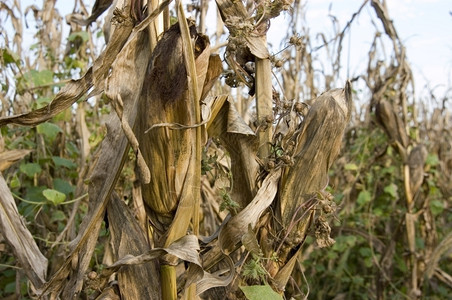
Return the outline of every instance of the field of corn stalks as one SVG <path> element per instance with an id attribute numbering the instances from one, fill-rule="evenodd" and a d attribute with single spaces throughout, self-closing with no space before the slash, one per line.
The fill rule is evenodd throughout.
<path id="1" fill-rule="evenodd" d="M 248 1 L 96 0 L 90 12 L 87 1 L 77 0 L 64 4 L 73 6 L 72 14 L 60 15 L 55 1 L 43 0 L 40 7 L 34 4 L 24 8 L 22 1 L 10 0 L 0 2 L 0 235 L 0 299 L 447 299 L 452 293 L 452 119 L 450 113 L 450 93 L 419 97 L 414 91 L 414 80 L 406 50 L 384 1 L 374 0 L 357 1 L 357 9 L 343 29 L 332 19 L 333 34 L 322 34 L 323 46 L 315 48 L 305 18 L 306 2 L 298 0 Z M 352 31 L 351 25 L 365 7 L 373 14 L 373 42 L 362 52 L 367 53 L 366 71 L 344 80 L 340 74 L 343 67 L 343 42 Z M 267 33 L 274 19 L 284 16 L 288 20 L 279 52 L 269 47 Z M 24 33 L 32 23 L 35 29 L 32 43 Z M 215 23 L 209 24 L 208 10 L 217 10 Z"/>

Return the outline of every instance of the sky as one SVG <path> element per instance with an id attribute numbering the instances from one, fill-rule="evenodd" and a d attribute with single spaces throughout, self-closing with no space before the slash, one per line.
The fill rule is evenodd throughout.
<path id="1" fill-rule="evenodd" d="M 407 56 L 414 74 L 416 93 L 420 94 L 427 84 L 439 98 L 452 93 L 449 89 L 452 85 L 452 1 L 448 0 L 386 0 L 390 16 L 401 39 L 407 50 Z M 350 78 L 364 70 L 369 48 L 375 33 L 375 28 L 372 24 L 371 20 L 381 25 L 375 17 L 375 13 L 368 3 L 352 25 L 350 39 L 344 42 L 345 64 L 349 66 L 348 72 L 343 72 L 341 80 L 345 81 L 348 73 Z M 342 0 L 338 1 L 326 0 L 301 0 L 306 6 L 306 23 L 313 37 L 318 32 L 324 32 L 332 34 L 332 28 L 329 16 L 330 13 L 337 18 L 341 28 L 349 21 L 351 17 L 359 8 L 364 0 Z M 277 19 L 273 19 L 268 34 L 268 40 L 274 46 L 270 49 L 275 53 L 282 48 L 281 37 L 285 36 L 285 31 L 290 18 L 287 13 L 283 13 Z M 57 7 L 62 15 L 70 13 L 73 8 L 73 1 L 57 0 Z M 42 0 L 21 0 L 22 10 L 32 4 L 42 6 Z M 214 23 L 216 13 L 213 0 L 209 3 L 209 14 Z M 94 0 L 85 1 L 89 10 L 94 3 Z M 314 47 L 323 43 L 319 40 L 311 40 Z M 207 28 L 215 29 L 215 25 L 208 23 Z M 28 33 L 31 38 L 33 33 Z"/>
<path id="2" fill-rule="evenodd" d="M 388 11 L 400 38 L 407 50 L 407 57 L 414 75 L 416 94 L 420 95 L 426 85 L 433 90 L 438 97 L 443 97 L 447 91 L 451 96 L 452 78 L 452 1 L 448 0 L 387 0 Z M 372 24 L 371 19 L 382 28 L 381 23 L 375 16 L 374 11 L 369 2 L 358 17 L 352 22 L 350 41 L 346 38 L 343 53 L 348 53 L 342 57 L 346 60 L 350 50 L 350 61 L 345 63 L 350 65 L 350 77 L 364 68 L 363 63 L 367 61 L 368 50 L 375 33 L 375 28 Z M 331 20 L 328 16 L 330 12 L 338 19 L 341 29 L 345 26 L 353 14 L 357 11 L 364 1 L 350 0 L 333 1 L 329 0 L 306 0 L 306 25 L 310 27 L 310 31 L 313 37 L 316 32 L 332 32 Z M 276 39 L 281 35 L 278 28 L 290 19 L 284 15 L 280 20 L 274 20 L 268 36 Z M 323 44 L 320 40 L 312 42 L 313 46 Z M 348 49 L 349 41 L 351 47 Z"/>

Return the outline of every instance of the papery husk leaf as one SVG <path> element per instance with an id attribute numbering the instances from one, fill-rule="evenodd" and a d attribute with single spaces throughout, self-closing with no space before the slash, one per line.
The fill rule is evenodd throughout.
<path id="1" fill-rule="evenodd" d="M 234 104 L 230 102 L 229 98 L 225 99 L 220 98 L 220 102 L 224 102 L 217 114 L 216 112 L 219 106 L 215 106 L 213 113 L 215 117 L 211 119 L 207 125 L 208 129 L 208 135 L 211 137 L 218 137 L 230 155 L 232 172 L 233 186 L 232 196 L 234 201 L 238 203 L 242 208 L 246 206 L 255 195 L 256 191 L 256 179 L 259 168 L 256 154 L 258 146 L 257 139 L 254 133 L 249 126 L 245 123 L 236 109 Z"/>
<path id="2" fill-rule="evenodd" d="M 27 228 L 23 218 L 19 213 L 14 199 L 1 172 L 0 174 L 0 230 L 3 236 L 12 249 L 14 256 L 17 260 L 26 276 L 31 282 L 36 289 L 41 289 L 46 280 L 48 262 L 45 256 L 40 251 L 31 233 Z"/>
<path id="3" fill-rule="evenodd" d="M 279 206 L 279 214 L 284 228 L 287 228 L 292 219 L 293 215 L 299 206 L 312 197 L 314 193 L 324 190 L 328 184 L 328 170 L 338 154 L 340 149 L 342 137 L 346 126 L 349 120 L 351 111 L 351 87 L 349 82 L 347 82 L 345 89 L 338 89 L 323 93 L 322 95 L 315 99 L 304 121 L 302 130 L 297 138 L 294 154 L 295 164 L 291 167 L 286 169 L 281 181 L 281 194 Z"/>
<path id="4" fill-rule="evenodd" d="M 141 116 L 136 131 L 136 136 L 141 137 L 140 144 L 143 155 L 151 170 L 151 183 L 142 185 L 143 198 L 147 208 L 148 214 L 160 236 L 164 234 L 171 235 L 166 242 L 162 240 L 162 245 L 185 235 L 189 223 L 192 216 L 194 200 L 199 192 L 199 181 L 196 172 L 200 165 L 195 165 L 197 128 L 172 130 L 166 126 L 153 128 L 153 125 L 162 123 L 171 124 L 176 123 L 189 126 L 196 125 L 198 119 L 189 101 L 188 84 L 187 74 L 182 52 L 183 43 L 180 34 L 179 24 L 175 24 L 164 34 L 154 51 L 146 81 L 148 83 L 143 92 L 144 99 L 140 105 Z M 196 63 L 196 73 L 199 79 L 204 78 L 207 71 L 209 56 L 208 40 L 202 36 L 198 36 L 195 49 Z M 197 36 L 195 25 L 190 25 L 191 36 Z M 174 217 L 182 219 L 173 222 Z M 173 228 L 168 234 L 169 226 Z"/>
<path id="5" fill-rule="evenodd" d="M 0 154 L 0 172 L 5 170 L 11 166 L 11 165 L 20 160 L 31 152 L 32 152 L 32 150 L 22 149 L 15 149 L 13 150 L 8 150 L 1 153 Z"/>
<path id="6" fill-rule="evenodd" d="M 216 0 L 217 5 L 218 7 L 223 21 L 232 34 L 234 31 L 234 27 L 240 25 L 236 22 L 242 22 L 251 19 L 247 12 L 245 7 L 241 1 L 223 0 Z M 258 58 L 263 59 L 269 58 L 269 53 L 267 47 L 266 39 L 264 35 L 260 35 L 253 33 L 249 32 L 242 35 L 246 43 L 246 45 L 254 56 Z"/>
<path id="7" fill-rule="evenodd" d="M 248 230 L 241 238 L 242 245 L 246 248 L 245 249 L 253 254 L 258 256 L 262 256 L 264 254 L 263 253 L 259 245 L 256 235 L 253 230 L 250 223 L 249 225 L 248 223 Z"/>
<path id="8" fill-rule="evenodd" d="M 278 219 L 274 229 L 277 233 L 281 230 L 286 231 L 283 244 L 278 245 L 279 252 L 278 256 L 283 266 L 290 258 L 292 249 L 300 244 L 306 237 L 315 215 L 315 206 L 321 201 L 329 181 L 328 176 L 328 171 L 339 152 L 343 134 L 350 118 L 352 101 L 351 94 L 351 85 L 348 81 L 344 89 L 336 89 L 324 93 L 314 100 L 304 120 L 301 131 L 295 133 L 296 142 L 293 156 L 294 165 L 286 168 L 281 178 L 280 195 L 279 202 L 275 207 Z M 331 244 L 332 240 L 322 235 L 322 242 Z M 278 270 L 271 270 L 272 274 Z"/>
<path id="9" fill-rule="evenodd" d="M 83 77 L 77 80 L 72 80 L 65 85 L 62 89 L 48 105 L 39 109 L 23 114 L 0 118 L 0 127 L 9 124 L 13 124 L 27 126 L 34 126 L 50 119 L 65 110 L 87 93 L 89 89 L 93 86 L 92 79 L 93 81 L 93 72 L 91 67 Z"/>
<path id="10" fill-rule="evenodd" d="M 255 63 L 256 73 L 255 85 L 256 95 L 256 107 L 257 119 L 260 124 L 266 124 L 258 131 L 259 143 L 259 158 L 265 159 L 270 156 L 270 144 L 272 140 L 273 133 L 272 122 L 268 122 L 265 120 L 273 120 L 273 96 L 271 63 L 269 58 L 263 59 L 257 58 Z"/>
<path id="11" fill-rule="evenodd" d="M 425 272 L 426 276 L 430 279 L 432 277 L 439 266 L 439 262 L 442 257 L 448 252 L 452 249 L 452 232 L 449 232 L 443 239 L 435 248 L 430 256 L 428 260 L 428 263 L 426 263 L 426 268 Z"/>
<path id="12" fill-rule="evenodd" d="M 272 281 L 272 286 L 278 290 L 279 292 L 283 292 L 285 289 L 292 273 L 294 267 L 299 255 L 301 252 L 302 247 L 299 247 L 299 248 L 295 253 L 289 260 L 279 271 Z"/>
<path id="13" fill-rule="evenodd" d="M 246 234 L 249 224 L 253 229 L 262 213 L 272 204 L 278 189 L 278 182 L 281 175 L 281 170 L 275 170 L 267 175 L 256 195 L 252 201 L 241 211 L 230 219 L 221 230 L 219 234 L 219 238 L 220 247 L 224 254 L 228 254 L 235 250 L 241 241 L 243 235 Z"/>
<path id="14" fill-rule="evenodd" d="M 223 72 L 223 68 L 221 59 L 219 55 L 215 54 L 211 54 L 209 58 L 208 67 L 206 74 L 205 73 L 204 86 L 203 84 L 200 100 L 203 101 L 207 96 L 207 95 L 217 81 L 217 80 L 222 73 Z"/>
<path id="15" fill-rule="evenodd" d="M 424 178 L 424 167 L 428 152 L 426 148 L 423 144 L 419 144 L 411 150 L 409 155 L 408 160 L 410 179 L 410 189 L 413 196 L 417 193 L 423 182 Z"/>
<path id="16" fill-rule="evenodd" d="M 62 288 L 66 288 L 63 295 L 66 300 L 77 296 L 83 285 L 83 277 L 88 267 L 96 242 L 107 204 L 111 193 L 118 178 L 129 148 L 129 142 L 125 136 L 117 116 L 113 114 L 107 125 L 107 134 L 102 142 L 100 151 L 94 171 L 91 177 L 89 186 L 90 204 L 87 215 L 82 222 L 79 234 L 70 244 L 71 253 L 63 265 L 46 285 L 45 293 L 59 294 Z M 110 76 L 109 83 L 115 83 L 117 90 L 128 105 L 124 107 L 124 114 L 133 128 L 137 113 L 137 103 L 150 54 L 147 32 L 142 32 L 120 52 L 117 58 L 117 64 L 121 64 L 124 69 L 114 68 Z M 72 262 L 77 266 L 75 274 L 70 276 Z M 132 83 L 121 79 L 125 77 L 137 79 Z M 120 63 L 126 59 L 129 63 Z M 68 275 L 70 280 L 66 282 Z"/>
<path id="17" fill-rule="evenodd" d="M 114 193 L 107 207 L 107 213 L 112 246 L 115 261 L 127 255 L 139 255 L 149 251 L 148 240 L 137 221 L 123 201 Z M 159 270 L 158 261 L 154 260 L 145 264 L 124 266 L 118 270 L 118 282 L 120 293 L 122 299 L 160 299 L 160 282 L 158 274 Z M 143 278 L 146 278 L 146 284 L 143 284 Z"/>
<path id="18" fill-rule="evenodd" d="M 397 114 L 394 109 L 396 109 L 388 101 L 384 99 L 380 99 L 376 106 L 376 117 L 378 122 L 383 128 L 386 133 L 393 142 L 397 142 L 401 145 L 406 148 L 409 142 L 408 137 L 406 133 L 405 126 L 403 120 Z"/>

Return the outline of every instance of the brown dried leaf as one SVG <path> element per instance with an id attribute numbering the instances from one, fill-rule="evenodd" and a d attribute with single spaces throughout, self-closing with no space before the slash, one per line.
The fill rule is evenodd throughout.
<path id="1" fill-rule="evenodd" d="M 450 252 L 450 249 L 452 249 L 452 232 L 449 232 L 438 245 L 434 250 L 428 261 L 425 273 L 428 278 L 431 278 L 434 274 L 435 271 L 438 267 L 439 262 L 441 258 L 445 253 Z"/>
<path id="2" fill-rule="evenodd" d="M 26 227 L 24 220 L 18 211 L 13 197 L 1 173 L 0 174 L 0 230 L 3 236 L 11 247 L 14 253 L 14 256 L 18 261 L 27 277 L 32 283 L 36 289 L 41 289 L 45 282 L 47 270 L 47 260 L 40 251 L 32 235 Z"/>
<path id="3" fill-rule="evenodd" d="M 281 193 L 279 209 L 280 217 L 284 228 L 287 228 L 291 221 L 294 214 L 302 204 L 312 197 L 312 194 L 323 190 L 328 185 L 328 171 L 339 152 L 344 131 L 350 117 L 351 109 L 351 84 L 347 82 L 345 89 L 337 89 L 324 93 L 315 99 L 304 121 L 302 130 L 297 138 L 294 155 L 295 164 L 286 170 L 282 178 L 281 185 Z M 304 233 L 298 233 L 304 236 Z M 324 151 L 317 151 L 320 149 Z"/>
<path id="4" fill-rule="evenodd" d="M 14 124 L 28 126 L 33 126 L 46 121 L 68 108 L 85 94 L 92 86 L 92 81 L 93 75 L 92 68 L 90 68 L 83 77 L 77 80 L 72 80 L 60 91 L 49 105 L 39 109 L 23 114 L 7 117 L 0 118 L 0 127 L 9 124 Z"/>
<path id="5" fill-rule="evenodd" d="M 424 179 L 424 166 L 428 153 L 427 149 L 423 144 L 419 144 L 411 150 L 408 160 L 409 167 L 410 171 L 410 187 L 411 193 L 414 197 L 422 184 Z"/>
<path id="6" fill-rule="evenodd" d="M 3 171 L 16 162 L 20 160 L 31 152 L 32 152 L 32 150 L 20 149 L 16 149 L 14 150 L 10 150 L 0 153 L 0 172 Z"/>
<path id="7" fill-rule="evenodd" d="M 107 127 L 107 134 L 101 145 L 101 151 L 93 173 L 90 179 L 89 191 L 90 199 L 90 204 L 87 215 L 82 222 L 81 229 L 76 239 L 71 242 L 71 253 L 65 262 L 46 285 L 44 294 L 53 293 L 57 296 L 64 287 L 63 297 L 68 299 L 78 294 L 82 287 L 84 275 L 89 265 L 97 240 L 98 235 L 108 201 L 123 165 L 124 159 L 127 155 L 129 143 L 123 132 L 120 121 L 116 115 L 112 115 Z M 120 81 L 114 86 L 114 90 L 121 95 L 127 104 L 124 108 L 124 114 L 132 128 L 135 122 L 137 111 L 137 102 L 140 95 L 141 87 L 150 53 L 147 32 L 141 32 L 121 50 L 114 65 L 124 66 L 121 70 L 117 68 L 112 71 L 109 83 L 114 83 L 122 76 L 135 79 L 139 82 Z M 73 271 L 71 265 L 75 261 L 75 271 Z M 69 276 L 69 282 L 65 281 Z"/>
<path id="8" fill-rule="evenodd" d="M 139 255 L 148 252 L 149 248 L 147 239 L 136 219 L 132 214 L 127 206 L 115 193 L 107 206 L 107 214 L 109 222 L 109 230 L 111 234 L 111 241 L 115 261 L 129 254 L 134 255 Z M 161 294 L 160 287 L 160 281 L 158 276 L 159 270 L 158 261 L 154 260 L 146 264 L 132 265 L 118 269 L 118 281 L 121 297 L 124 299 L 159 299 Z M 143 278 L 146 278 L 146 284 L 143 284 Z"/>
<path id="9" fill-rule="evenodd" d="M 199 164 L 196 163 L 198 150 L 197 143 L 199 122 L 201 113 L 195 112 L 191 97 L 200 98 L 194 94 L 201 94 L 202 86 L 196 84 L 197 79 L 203 83 L 208 69 L 209 53 L 208 42 L 205 37 L 197 34 L 194 24 L 190 25 L 190 40 L 197 36 L 195 48 L 195 71 L 190 67 L 191 78 L 198 77 L 193 81 L 189 80 L 184 61 L 183 47 L 187 47 L 182 40 L 179 24 L 175 24 L 169 30 L 165 32 L 154 50 L 146 80 L 149 84 L 144 87 L 143 99 L 140 104 L 140 118 L 136 127 L 136 132 L 145 161 L 149 164 L 151 173 L 151 183 L 142 185 L 143 198 L 148 210 L 148 214 L 161 238 L 166 234 L 160 245 L 167 245 L 185 234 L 192 216 L 195 200 L 198 196 L 200 180 L 197 174 Z M 174 130 L 167 127 L 172 124 L 181 124 L 180 129 Z M 155 124 L 164 124 L 155 128 Z"/>
<path id="10" fill-rule="evenodd" d="M 217 5 L 218 7 L 223 21 L 228 28 L 230 32 L 232 37 L 236 36 L 237 29 L 235 28 L 240 27 L 240 31 L 244 30 L 244 26 L 240 23 L 250 19 L 246 10 L 246 9 L 241 1 L 223 0 L 216 0 Z M 250 28 L 244 32 L 242 32 L 240 38 L 244 38 L 246 45 L 251 53 L 256 57 L 262 59 L 269 58 L 269 54 L 266 41 L 265 35 L 252 33 L 251 30 L 253 29 L 251 25 Z M 238 62 L 241 59 L 237 59 Z"/>
<path id="11" fill-rule="evenodd" d="M 241 240 L 242 244 L 245 248 L 245 249 L 253 254 L 258 256 L 262 256 L 264 254 L 263 253 L 259 245 L 256 235 L 253 230 L 250 223 L 249 225 L 248 223 L 248 231 L 242 236 Z"/>
<path id="12" fill-rule="evenodd" d="M 208 128 L 208 135 L 211 137 L 219 137 L 222 143 L 228 152 L 231 158 L 231 165 L 233 177 L 233 198 L 241 207 L 245 207 L 255 195 L 256 191 L 256 178 L 259 168 L 256 155 L 258 144 L 254 133 L 251 129 L 244 121 L 236 109 L 234 104 L 226 100 L 226 96 L 220 96 L 218 100 L 221 105 L 215 105 L 213 111 L 213 115 L 207 126 Z"/>
<path id="13" fill-rule="evenodd" d="M 266 177 L 256 195 L 252 201 L 239 213 L 231 218 L 220 231 L 219 238 L 220 247 L 225 254 L 228 254 L 235 250 L 241 241 L 243 235 L 247 233 L 248 227 L 250 224 L 252 228 L 254 228 L 261 215 L 272 203 L 278 189 L 278 182 L 281 175 L 281 170 L 277 170 L 272 172 Z"/>

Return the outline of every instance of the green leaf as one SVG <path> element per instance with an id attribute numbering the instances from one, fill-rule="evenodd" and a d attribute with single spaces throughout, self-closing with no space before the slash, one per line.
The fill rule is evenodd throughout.
<path id="1" fill-rule="evenodd" d="M 398 197 L 398 193 L 397 192 L 398 188 L 396 184 L 392 183 L 390 184 L 384 188 L 384 192 L 390 195 L 392 196 L 390 197 L 396 198 Z"/>
<path id="2" fill-rule="evenodd" d="M 9 185 L 11 189 L 13 189 L 19 187 L 20 187 L 20 180 L 17 175 L 17 174 L 13 176 L 11 180 Z"/>
<path id="3" fill-rule="evenodd" d="M 435 216 L 441 214 L 443 212 L 444 208 L 444 203 L 442 201 L 438 200 L 432 200 L 429 205 L 433 215 Z"/>
<path id="4" fill-rule="evenodd" d="M 57 190 L 63 193 L 67 196 L 69 196 L 69 194 L 74 193 L 75 189 L 76 188 L 69 183 L 69 182 L 59 178 L 55 178 L 53 181 L 53 187 Z"/>
<path id="5" fill-rule="evenodd" d="M 46 199 L 41 192 L 47 188 L 43 186 L 31 186 L 27 188 L 26 189 L 25 199 L 30 201 L 37 202 L 41 202 L 44 204 L 46 201 Z M 27 206 L 36 206 L 31 204 L 30 204 L 26 203 Z"/>
<path id="6" fill-rule="evenodd" d="M 38 125 L 37 126 L 37 132 L 40 134 L 42 134 L 47 137 L 51 140 L 54 140 L 56 136 L 59 132 L 62 132 L 61 128 L 57 125 L 53 123 L 45 122 L 47 123 L 42 123 Z"/>
<path id="7" fill-rule="evenodd" d="M 19 169 L 20 169 L 20 171 L 26 175 L 31 178 L 33 178 L 35 174 L 39 174 L 42 170 L 39 164 L 35 163 L 25 163 L 27 164 L 22 164 Z"/>
<path id="8" fill-rule="evenodd" d="M 355 171 L 358 170 L 358 166 L 356 164 L 352 163 L 349 163 L 344 166 L 345 170 L 351 170 Z"/>
<path id="9" fill-rule="evenodd" d="M 66 217 L 63 211 L 59 210 L 54 210 L 51 217 L 51 222 L 65 221 L 66 219 Z"/>
<path id="10" fill-rule="evenodd" d="M 428 154 L 427 158 L 426 159 L 426 165 L 432 166 L 433 167 L 438 165 L 439 164 L 439 160 L 437 155 L 433 154 Z"/>
<path id="11" fill-rule="evenodd" d="M 53 77 L 53 72 L 49 70 L 38 71 L 36 70 L 32 70 L 24 74 L 24 77 L 28 82 L 32 82 L 34 87 L 38 86 L 41 86 L 50 84 L 54 82 Z"/>
<path id="12" fill-rule="evenodd" d="M 19 65 L 20 59 L 20 58 L 17 54 L 13 52 L 9 49 L 7 48 L 3 48 L 2 54 L 4 65 L 13 64 Z"/>
<path id="13" fill-rule="evenodd" d="M 37 109 L 47 106 L 52 100 L 51 98 L 47 97 L 41 97 L 36 100 L 36 109 Z"/>
<path id="14" fill-rule="evenodd" d="M 370 202 L 371 200 L 371 193 L 369 191 L 365 190 L 364 190 L 360 192 L 357 199 L 357 204 L 361 206 L 362 205 L 364 205 Z"/>
<path id="15" fill-rule="evenodd" d="M 363 247 L 359 249 L 359 253 L 364 257 L 371 257 L 372 255 L 372 250 L 368 247 Z"/>
<path id="16" fill-rule="evenodd" d="M 393 175 L 396 171 L 396 167 L 394 166 L 390 166 L 388 167 L 382 168 L 381 173 L 384 174 L 389 174 Z"/>
<path id="17" fill-rule="evenodd" d="M 5 287 L 4 290 L 5 293 L 15 293 L 16 283 L 14 282 L 16 281 L 8 283 Z"/>
<path id="18" fill-rule="evenodd" d="M 240 286 L 240 288 L 243 292 L 248 300 L 283 300 L 282 296 L 277 293 L 268 285 L 255 285 L 253 286 Z"/>
<path id="19" fill-rule="evenodd" d="M 56 156 L 52 156 L 52 159 L 55 165 L 55 167 L 65 167 L 69 169 L 75 169 L 77 166 L 74 162 L 68 159 Z"/>
<path id="20" fill-rule="evenodd" d="M 89 40 L 89 37 L 88 32 L 84 31 L 78 31 L 80 32 L 75 32 L 71 34 L 68 38 L 68 42 L 69 41 L 73 42 L 74 41 L 78 38 L 82 39 L 83 42 L 85 42 Z"/>
<path id="21" fill-rule="evenodd" d="M 47 200 L 51 202 L 55 205 L 57 205 L 65 201 L 66 197 L 66 195 L 65 194 L 53 189 L 45 189 L 42 193 Z"/>

